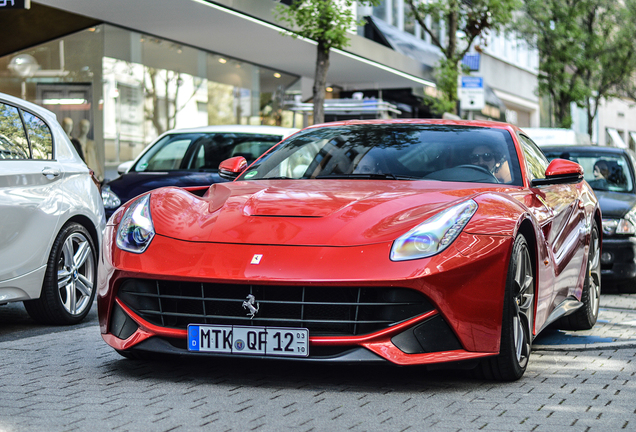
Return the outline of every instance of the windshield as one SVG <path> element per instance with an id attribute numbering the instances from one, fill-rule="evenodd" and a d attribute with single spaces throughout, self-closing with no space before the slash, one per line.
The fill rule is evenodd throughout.
<path id="1" fill-rule="evenodd" d="M 505 130 L 483 127 L 444 125 L 411 125 L 377 124 L 373 125 L 351 125 L 316 128 L 292 136 L 259 161 L 240 176 L 238 180 L 275 179 L 387 179 L 455 181 L 522 185 L 518 159 L 510 133 Z"/>
<path id="2" fill-rule="evenodd" d="M 249 164 L 283 138 L 278 135 L 273 135 L 242 133 L 181 133 L 166 135 L 154 144 L 139 160 L 133 167 L 133 171 L 144 172 L 189 170 L 198 171 L 217 171 L 220 163 L 225 159 L 236 156 L 244 156 Z"/>
<path id="3" fill-rule="evenodd" d="M 593 189 L 601 191 L 628 192 L 632 192 L 634 183 L 631 170 L 629 168 L 628 162 L 624 154 L 620 154 L 600 152 L 586 152 L 557 150 L 559 151 L 545 151 L 546 157 L 550 160 L 557 158 L 568 159 L 576 162 L 582 166 L 584 170 L 584 177 Z"/>

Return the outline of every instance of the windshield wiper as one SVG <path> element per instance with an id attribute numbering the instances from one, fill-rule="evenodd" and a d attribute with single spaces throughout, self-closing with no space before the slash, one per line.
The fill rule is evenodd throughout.
<path id="1" fill-rule="evenodd" d="M 343 174 L 321 175 L 317 176 L 316 179 L 362 179 L 395 180 L 412 180 L 416 179 L 415 177 L 405 176 L 397 176 L 391 173 L 353 173 L 351 174 Z"/>

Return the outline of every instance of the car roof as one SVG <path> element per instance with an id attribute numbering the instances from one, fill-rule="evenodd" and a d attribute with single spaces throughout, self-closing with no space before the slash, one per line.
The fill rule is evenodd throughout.
<path id="1" fill-rule="evenodd" d="M 183 133 L 249 133 L 254 134 L 277 135 L 287 136 L 299 130 L 300 129 L 275 126 L 257 125 L 213 125 L 211 126 L 204 126 L 200 127 L 175 129 L 167 131 L 166 134 Z"/>
<path id="2" fill-rule="evenodd" d="M 505 122 L 486 120 L 465 120 L 435 119 L 407 118 L 409 119 L 378 119 L 356 120 L 347 120 L 311 125 L 302 130 L 309 130 L 314 128 L 346 126 L 367 125 L 434 125 L 457 126 L 465 126 L 502 129 L 508 130 L 513 136 L 517 132 L 521 132 L 520 128 L 514 125 Z"/>
<path id="3" fill-rule="evenodd" d="M 615 154 L 622 154 L 627 152 L 627 149 L 615 147 L 605 146 L 586 146 L 564 145 L 548 145 L 546 146 L 540 146 L 540 149 L 545 152 L 549 151 L 576 152 L 600 153 Z"/>
<path id="4" fill-rule="evenodd" d="M 347 120 L 318 124 L 307 127 L 312 128 L 331 126 L 354 125 L 363 125 L 386 124 L 390 125 L 413 124 L 420 124 L 425 125 L 429 124 L 438 125 L 445 125 L 476 126 L 496 128 L 512 128 L 516 130 L 520 130 L 519 128 L 508 123 L 496 121 L 484 120 L 461 120 L 439 119 L 430 119 L 411 118 L 407 119 L 380 119 L 358 120 Z"/>

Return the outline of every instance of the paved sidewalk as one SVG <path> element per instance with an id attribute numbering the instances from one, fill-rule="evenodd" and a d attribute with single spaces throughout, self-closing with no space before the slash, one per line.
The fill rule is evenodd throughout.
<path id="1" fill-rule="evenodd" d="M 566 331 L 546 329 L 534 340 L 533 350 L 569 351 L 586 350 L 594 350 L 625 347 L 636 347 L 636 294 L 608 294 L 602 293 L 600 305 L 599 318 L 596 325 L 589 331 Z"/>

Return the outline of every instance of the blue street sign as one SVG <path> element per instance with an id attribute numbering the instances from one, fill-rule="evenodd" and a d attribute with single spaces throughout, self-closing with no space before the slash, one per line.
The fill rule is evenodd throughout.
<path id="1" fill-rule="evenodd" d="M 463 76 L 461 78 L 461 87 L 464 88 L 483 88 L 483 77 Z"/>

